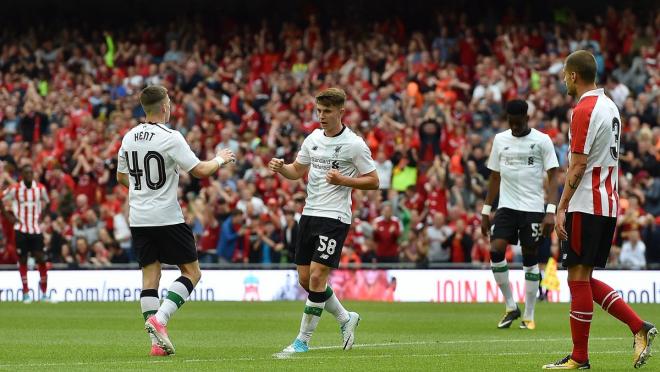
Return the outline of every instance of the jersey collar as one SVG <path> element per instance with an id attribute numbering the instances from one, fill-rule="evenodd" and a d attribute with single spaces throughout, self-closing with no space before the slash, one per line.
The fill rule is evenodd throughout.
<path id="1" fill-rule="evenodd" d="M 585 97 L 592 96 L 596 96 L 603 95 L 604 93 L 604 89 L 602 88 L 596 88 L 598 89 L 591 90 L 584 93 L 580 98 L 578 102 L 582 100 Z"/>
<path id="2" fill-rule="evenodd" d="M 346 125 L 342 124 L 342 128 L 340 132 L 333 136 L 327 136 L 324 131 L 323 134 L 323 135 L 328 138 L 333 138 L 338 137 L 343 134 L 343 133 L 346 129 Z"/>

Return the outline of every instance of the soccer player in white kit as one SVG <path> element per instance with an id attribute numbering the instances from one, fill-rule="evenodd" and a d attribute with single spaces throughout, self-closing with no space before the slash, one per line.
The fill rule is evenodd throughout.
<path id="1" fill-rule="evenodd" d="M 520 317 L 521 313 L 515 301 L 510 287 L 508 266 L 505 256 L 507 244 L 521 244 L 523 256 L 523 267 L 525 275 L 525 309 L 520 328 L 535 330 L 534 311 L 540 276 L 538 264 L 538 250 L 542 235 L 548 236 L 552 231 L 558 193 L 556 173 L 559 164 L 552 141 L 548 135 L 528 127 L 528 104 L 523 100 L 513 100 L 507 103 L 506 111 L 510 129 L 497 134 L 494 139 L 488 163 L 488 167 L 491 171 L 487 196 L 482 211 L 482 232 L 484 236 L 491 235 L 491 266 L 495 280 L 504 296 L 506 309 L 505 315 L 498 324 L 498 328 L 509 328 L 514 320 Z M 491 233 L 490 219 L 491 206 L 499 192 L 500 198 Z M 548 179 L 547 186 L 548 204 L 544 211 L 544 179 L 547 172 Z"/>
<path id="2" fill-rule="evenodd" d="M 221 166 L 235 160 L 235 155 L 228 149 L 221 150 L 213 160 L 200 161 L 179 132 L 165 126 L 170 117 L 170 101 L 166 88 L 159 86 L 148 86 L 140 94 L 139 98 L 146 115 L 146 122 L 137 125 L 124 136 L 118 155 L 117 181 L 129 189 L 129 219 L 134 249 L 143 274 L 143 285 L 141 295 L 141 309 L 146 322 L 145 327 L 151 335 L 152 342 L 151 355 L 160 356 L 174 354 L 175 349 L 168 335 L 166 326 L 170 318 L 183 304 L 201 278 L 201 274 L 193 235 L 189 226 L 185 224 L 177 196 L 179 168 L 198 178 L 204 178 L 216 173 Z M 183 274 L 169 287 L 167 296 L 160 305 L 157 291 L 161 274 L 161 263 L 177 265 Z"/>
<path id="3" fill-rule="evenodd" d="M 344 350 L 350 350 L 355 340 L 355 330 L 359 321 L 359 315 L 354 312 L 348 312 L 341 304 L 327 282 L 331 269 L 338 267 L 344 242 L 351 224 L 351 189 L 378 190 L 379 180 L 371 153 L 364 140 L 341 123 L 346 97 L 344 90 L 336 88 L 329 88 L 316 95 L 317 115 L 322 128 L 314 131 L 305 139 L 295 161 L 285 165 L 283 160 L 274 158 L 269 163 L 269 168 L 291 180 L 301 179 L 309 170 L 306 203 L 300 220 L 295 257 L 300 285 L 309 293 L 301 322 L 300 331 L 294 342 L 283 350 L 284 354 L 309 351 L 308 344 L 324 309 L 334 315 L 340 326 Z"/>
<path id="4" fill-rule="evenodd" d="M 589 369 L 588 346 L 590 327 L 593 314 L 593 302 L 598 303 L 607 312 L 628 326 L 633 336 L 633 367 L 638 368 L 644 365 L 650 355 L 651 344 L 658 331 L 653 324 L 643 321 L 612 287 L 592 276 L 594 267 L 604 268 L 608 260 L 615 231 L 619 205 L 618 188 L 618 164 L 621 121 L 617 106 L 596 84 L 596 60 L 592 54 L 582 49 L 570 54 L 564 63 L 564 79 L 568 94 L 579 100 L 572 112 L 569 136 L 570 141 L 569 166 L 562 195 L 558 206 L 556 224 L 557 233 L 562 242 L 562 265 L 567 268 L 571 300 L 569 317 L 573 346 L 571 354 L 554 363 L 544 365 L 543 369 Z"/>

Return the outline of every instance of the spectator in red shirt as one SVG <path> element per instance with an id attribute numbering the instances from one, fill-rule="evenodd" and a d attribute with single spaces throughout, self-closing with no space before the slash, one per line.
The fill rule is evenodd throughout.
<path id="1" fill-rule="evenodd" d="M 381 211 L 382 215 L 376 218 L 373 223 L 374 227 L 373 235 L 373 239 L 376 244 L 376 254 L 378 262 L 399 262 L 399 250 L 398 239 L 401 234 L 400 220 L 393 215 L 392 207 L 389 203 L 385 203 L 383 206 Z"/>
<path id="2" fill-rule="evenodd" d="M 203 227 L 203 232 L 199 241 L 199 246 L 198 250 L 200 262 L 215 263 L 217 260 L 216 248 L 219 240 L 220 232 L 220 225 L 216 217 L 214 216 L 213 209 L 207 206 L 204 210 L 202 223 Z"/>
<path id="3" fill-rule="evenodd" d="M 465 223 L 461 218 L 456 221 L 455 231 L 447 240 L 444 244 L 450 248 L 450 261 L 453 263 L 466 263 L 471 262 L 471 254 L 473 243 L 471 236 L 466 232 Z"/>

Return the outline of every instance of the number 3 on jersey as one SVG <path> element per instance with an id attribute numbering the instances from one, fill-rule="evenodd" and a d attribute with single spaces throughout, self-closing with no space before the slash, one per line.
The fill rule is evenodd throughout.
<path id="1" fill-rule="evenodd" d="M 612 137 L 613 142 L 611 146 L 610 147 L 610 153 L 612 157 L 614 160 L 618 160 L 619 155 L 618 150 L 619 139 L 620 133 L 620 123 L 618 118 L 614 117 L 612 121 L 612 129 L 613 139 Z"/>
<path id="2" fill-rule="evenodd" d="M 164 185 L 166 181 L 165 162 L 163 157 L 160 153 L 153 151 L 148 151 L 142 160 L 142 169 L 140 169 L 140 161 L 138 151 L 131 151 L 131 155 L 130 158 L 128 152 L 124 152 L 125 157 L 129 171 L 129 175 L 134 178 L 134 190 L 142 190 L 142 176 L 145 176 L 145 181 L 148 188 L 152 190 L 158 190 Z"/>
<path id="3" fill-rule="evenodd" d="M 326 236 L 320 235 L 319 238 L 319 246 L 317 250 L 320 252 L 327 251 L 325 252 L 329 255 L 333 255 L 335 252 L 336 246 L 337 244 L 335 239 L 330 239 Z"/>

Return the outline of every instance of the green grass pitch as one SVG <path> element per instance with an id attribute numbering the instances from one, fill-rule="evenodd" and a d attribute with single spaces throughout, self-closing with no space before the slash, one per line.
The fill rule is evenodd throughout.
<path id="1" fill-rule="evenodd" d="M 144 330 L 138 303 L 93 303 L 25 304 L 0 302 L 0 370 L 77 371 L 104 370 L 174 370 L 203 371 L 207 370 L 312 371 L 533 371 L 566 355 L 570 350 L 570 334 L 568 322 L 568 304 L 538 303 L 536 313 L 537 327 L 535 331 L 519 330 L 517 321 L 509 330 L 498 330 L 495 325 L 503 313 L 503 304 L 374 303 L 359 302 L 346 303 L 347 308 L 361 313 L 362 320 L 356 334 L 356 345 L 350 352 L 340 350 L 341 338 L 335 319 L 325 312 L 311 343 L 312 351 L 279 361 L 272 356 L 291 342 L 297 333 L 303 306 L 302 302 L 248 303 L 188 303 L 170 320 L 169 333 L 177 349 L 176 356 L 161 358 L 148 357 L 149 340 Z M 596 306 L 590 341 L 592 367 L 600 371 L 632 370 L 632 338 L 629 329 Z M 641 317 L 660 323 L 660 305 L 633 305 Z M 651 358 L 645 369 L 660 371 L 660 358 Z"/>

